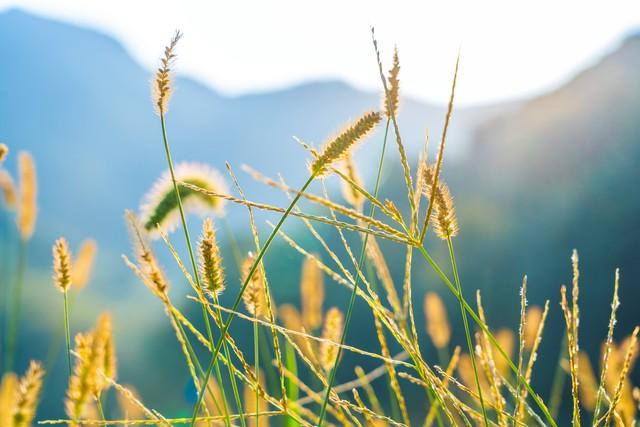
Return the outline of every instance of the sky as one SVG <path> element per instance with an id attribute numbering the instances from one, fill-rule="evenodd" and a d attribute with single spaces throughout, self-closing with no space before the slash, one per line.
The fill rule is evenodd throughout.
<path id="1" fill-rule="evenodd" d="M 117 38 L 136 59 L 149 69 L 155 67 L 163 48 L 176 28 L 185 33 L 179 48 L 178 71 L 196 78 L 227 95 L 273 90 L 312 80 L 340 79 L 364 90 L 379 90 L 380 83 L 371 42 L 370 26 L 375 27 L 387 69 L 395 44 L 399 50 L 401 65 L 401 87 L 405 95 L 432 102 L 447 102 L 456 56 L 460 50 L 461 58 L 457 103 L 464 105 L 489 103 L 535 95 L 557 87 L 613 49 L 628 35 L 640 31 L 640 0 L 581 1 L 577 0 L 500 1 L 496 0 L 470 1 L 430 1 L 326 0 L 319 2 L 295 0 L 252 1 L 186 0 L 177 1 L 117 0 L 104 1 L 92 0 L 0 0 L 0 9 L 17 6 L 32 12 L 96 29 Z"/>

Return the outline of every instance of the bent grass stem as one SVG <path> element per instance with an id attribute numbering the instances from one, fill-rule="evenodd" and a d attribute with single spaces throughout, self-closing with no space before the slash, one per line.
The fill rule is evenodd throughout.
<path id="1" fill-rule="evenodd" d="M 161 129 L 166 157 L 179 210 L 183 230 L 190 260 L 196 284 L 200 289 L 201 285 L 198 270 L 194 254 L 190 235 L 187 224 L 183 206 L 175 174 L 167 133 L 164 112 L 161 108 L 160 115 Z M 202 302 L 200 303 L 204 323 L 206 327 L 207 333 L 211 346 L 215 345 L 210 322 L 206 310 L 206 308 Z M 240 414 L 243 413 L 237 390 L 235 378 L 230 364 L 229 367 L 229 374 L 236 399 L 236 403 Z M 245 427 L 245 423 L 244 416 L 240 415 L 241 427 Z M 224 398 L 225 413 L 228 413 L 228 403 Z M 207 387 L 207 383 L 210 375 L 207 375 L 202 387 Z M 228 350 L 225 344 L 225 349 L 228 354 Z M 223 383 L 219 386 L 223 387 Z"/>
<path id="2" fill-rule="evenodd" d="M 291 212 L 306 190 L 316 177 L 316 173 L 312 173 L 296 195 L 274 228 L 254 261 L 232 306 L 231 311 L 235 313 L 242 300 L 242 296 L 252 278 L 278 232 Z M 211 358 L 204 380 L 204 385 L 208 380 L 223 343 L 225 342 L 226 336 L 230 326 L 236 314 L 230 313 L 220 332 L 220 337 L 213 350 Z M 196 421 L 197 415 L 201 407 L 204 394 L 204 390 L 202 387 L 198 394 L 198 400 L 194 408 L 190 426 L 193 427 Z"/>
<path id="3" fill-rule="evenodd" d="M 331 390 L 335 381 L 337 370 L 342 353 L 342 346 L 344 345 L 350 324 L 358 288 L 360 275 L 356 273 L 353 290 L 351 294 L 347 313 L 345 319 L 345 324 L 342 332 L 339 349 L 333 366 L 331 370 L 326 393 L 323 401 L 318 423 L 318 427 L 321 427 L 326 413 Z M 377 198 L 381 180 L 382 168 L 383 168 L 390 122 L 391 121 L 387 120 L 385 129 L 385 133 L 381 151 L 380 157 L 374 190 L 374 197 Z M 363 244 L 359 258 L 358 265 L 358 270 L 362 271 L 365 259 L 369 233 L 364 236 Z M 368 217 L 373 217 L 375 212 L 375 205 L 372 203 Z M 367 230 L 371 227 L 368 224 Z"/>

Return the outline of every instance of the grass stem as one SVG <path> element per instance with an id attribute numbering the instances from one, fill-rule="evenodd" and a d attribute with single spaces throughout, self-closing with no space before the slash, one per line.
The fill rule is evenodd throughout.
<path id="1" fill-rule="evenodd" d="M 198 287 L 201 288 L 201 284 L 190 235 L 185 215 L 181 197 L 175 174 L 166 128 L 164 112 L 160 110 L 160 118 L 163 141 L 167 161 L 177 201 L 183 230 L 194 277 Z M 214 341 L 211 326 L 207 313 L 206 308 L 203 303 L 200 303 L 204 323 L 206 327 L 208 338 L 213 349 Z M 230 378 L 233 387 L 236 382 L 230 364 Z M 242 414 L 241 403 L 238 397 L 237 402 L 240 415 Z M 242 426 L 245 427 L 245 423 L 244 416 L 241 415 L 240 419 Z M 202 387 L 207 388 L 208 374 Z M 224 403 L 226 412 L 228 412 L 228 404 L 225 398 Z"/>
<path id="2" fill-rule="evenodd" d="M 345 342 L 350 324 L 360 279 L 360 275 L 356 272 L 354 284 L 346 314 L 344 328 L 342 332 L 338 353 L 331 371 L 325 395 L 319 416 L 318 427 L 321 427 L 326 413 L 331 390 L 335 381 L 337 370 L 342 353 L 343 346 Z M 387 120 L 377 173 L 373 196 L 377 198 L 379 190 L 386 149 L 388 134 L 389 132 L 390 120 Z M 368 242 L 369 234 L 367 233 L 364 237 L 363 243 L 358 263 L 358 270 L 362 271 L 366 257 L 366 249 Z M 375 211 L 375 205 L 372 204 L 369 213 L 369 217 L 373 218 Z M 367 230 L 371 227 L 368 224 Z"/>
<path id="3" fill-rule="evenodd" d="M 291 212 L 306 190 L 314 180 L 316 175 L 312 173 L 291 202 L 272 231 L 265 244 L 256 257 L 252 266 L 248 273 L 238 294 L 232 306 L 231 311 L 235 313 L 242 300 L 242 296 L 255 272 L 278 232 Z M 223 343 L 225 342 L 227 333 L 235 316 L 232 312 L 228 317 L 222 328 L 220 337 L 213 350 L 211 358 L 204 380 L 206 385 L 214 365 Z M 193 427 L 196 421 L 197 415 L 201 407 L 205 389 L 201 389 L 198 395 L 198 400 L 194 408 L 190 426 Z"/>
<path id="4" fill-rule="evenodd" d="M 425 260 L 426 260 L 449 289 L 462 303 L 466 312 L 470 315 L 472 319 L 487 336 L 490 341 L 504 359 L 511 370 L 523 383 L 528 392 L 549 423 L 553 427 L 558 427 L 550 413 L 549 410 L 540 397 L 522 377 L 518 372 L 516 366 L 504 350 L 502 346 L 491 332 L 485 323 L 483 323 L 479 317 L 464 298 L 457 290 L 453 284 L 429 254 L 423 246 L 417 246 L 417 248 Z"/>
<path id="5" fill-rule="evenodd" d="M 66 344 L 67 354 L 67 358 L 68 370 L 69 378 L 72 374 L 71 349 L 71 339 L 69 323 L 70 312 L 69 310 L 68 293 L 66 289 L 63 293 L 64 307 L 64 324 Z"/>
<path id="6" fill-rule="evenodd" d="M 457 291 L 460 305 L 461 314 L 464 326 L 468 349 L 474 373 L 474 377 L 478 393 L 479 400 L 483 416 L 484 424 L 488 427 L 489 424 L 482 391 L 479 378 L 475 357 L 475 353 L 470 331 L 468 319 L 463 302 L 463 296 L 455 255 L 453 244 L 451 237 L 447 237 L 447 243 Z"/>

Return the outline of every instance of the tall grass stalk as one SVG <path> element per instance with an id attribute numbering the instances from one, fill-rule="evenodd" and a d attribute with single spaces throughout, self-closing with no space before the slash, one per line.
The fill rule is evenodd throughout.
<path id="1" fill-rule="evenodd" d="M 489 425 L 487 414 L 477 368 L 475 353 L 470 331 L 467 314 L 463 302 L 463 296 L 456 260 L 453 244 L 451 236 L 447 237 L 447 244 L 457 292 L 460 305 L 461 316 L 463 321 L 468 349 L 474 373 L 474 377 L 478 393 L 479 400 L 483 416 L 485 427 Z"/>
<path id="2" fill-rule="evenodd" d="M 12 295 L 12 302 L 9 308 L 8 319 L 6 333 L 4 360 L 4 372 L 13 372 L 16 348 L 16 343 L 21 307 L 22 293 L 22 289 L 24 285 L 24 280 L 26 267 L 27 249 L 27 245 L 28 241 L 20 238 L 17 265 L 17 273 Z"/>
<path id="3" fill-rule="evenodd" d="M 329 380 L 319 416 L 318 427 L 322 426 L 326 414 L 327 406 L 332 388 L 336 378 L 337 370 L 342 353 L 343 348 L 349 328 L 359 284 L 360 276 L 359 271 L 362 271 L 366 257 L 366 251 L 369 235 L 367 232 L 364 237 L 358 264 L 358 270 L 355 275 L 355 280 L 348 307 L 346 314 L 344 328 L 341 336 L 340 345 L 336 359 L 330 373 Z M 387 118 L 385 129 L 384 137 L 382 145 L 373 196 L 377 199 L 380 185 L 390 124 L 390 120 Z M 375 211 L 375 205 L 372 203 L 369 213 L 369 217 L 373 218 Z M 368 224 L 367 230 L 371 227 Z"/>
<path id="4" fill-rule="evenodd" d="M 304 193 L 316 177 L 317 172 L 312 172 L 307 180 L 298 192 L 285 211 L 269 236 L 264 245 L 256 257 L 252 266 L 232 306 L 231 311 L 236 312 L 242 300 L 242 296 L 259 265 L 265 255 L 278 232 L 293 209 Z M 206 385 L 230 326 L 236 314 L 230 313 L 222 328 L 220 337 L 213 350 L 210 363 L 205 374 L 204 381 Z M 190 426 L 193 427 L 196 421 L 197 415 L 202 404 L 204 388 L 198 392 L 198 400 L 194 407 Z"/>
<path id="5" fill-rule="evenodd" d="M 260 351 L 258 329 L 258 325 L 257 321 L 253 323 L 254 356 L 254 367 L 256 380 L 255 397 L 255 403 L 256 419 L 255 423 L 256 427 L 259 427 L 259 419 L 260 421 L 259 413 L 260 409 L 259 402 L 259 394 L 260 374 Z"/>
<path id="6" fill-rule="evenodd" d="M 160 116 L 161 128 L 165 152 L 168 165 L 179 209 L 180 217 L 187 247 L 190 261 L 196 285 L 201 289 L 201 284 L 190 235 L 176 178 L 167 134 L 164 111 L 160 110 Z M 240 419 L 242 427 L 246 425 L 242 410 L 242 406 L 237 389 L 235 377 L 229 356 L 228 350 L 225 344 L 226 355 L 229 362 L 229 375 L 239 413 L 241 414 Z M 203 320 L 211 347 L 213 348 L 214 342 L 211 326 L 204 302 L 200 303 Z M 211 370 L 209 369 L 203 381 L 201 393 L 207 386 Z M 226 412 L 228 412 L 228 403 L 225 398 L 224 403 Z M 201 402 L 202 395 L 197 398 Z M 224 333 L 220 339 L 224 339 L 225 335 Z M 188 339 L 185 334 L 185 339 Z"/>
<path id="7" fill-rule="evenodd" d="M 70 377 L 72 374 L 71 349 L 71 340 L 69 322 L 70 313 L 69 311 L 68 292 L 66 289 L 63 293 L 64 309 L 64 325 L 66 345 L 67 355 L 68 372 Z"/>

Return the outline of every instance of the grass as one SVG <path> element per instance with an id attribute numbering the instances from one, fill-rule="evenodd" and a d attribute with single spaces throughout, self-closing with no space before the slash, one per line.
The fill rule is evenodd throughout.
<path id="1" fill-rule="evenodd" d="M 535 366 L 541 347 L 549 307 L 527 307 L 525 280 L 520 300 L 521 314 L 517 332 L 494 331 L 487 321 L 479 291 L 475 308 L 464 297 L 473 291 L 463 284 L 453 243 L 460 231 L 452 196 L 442 176 L 447 132 L 452 117 L 459 60 L 456 65 L 444 127 L 434 164 L 428 163 L 426 146 L 414 172 L 405 149 L 398 119 L 400 57 L 395 50 L 390 71 L 385 74 L 377 41 L 372 39 L 382 84 L 384 112 L 367 111 L 318 149 L 300 141 L 309 155 L 309 176 L 299 190 L 245 167 L 249 176 L 284 193 L 290 199 L 286 208 L 247 199 L 230 165 L 226 167 L 237 194 L 228 190 L 222 175 L 206 165 L 173 162 L 168 136 L 169 106 L 172 93 L 172 68 L 180 36 L 178 32 L 164 52 L 153 86 L 154 106 L 160 118 L 160 137 L 169 171 L 146 199 L 141 215 L 126 213 L 134 251 L 131 259 L 124 257 L 125 264 L 162 304 L 198 395 L 188 417 L 173 418 L 145 405 L 134 389 L 117 382 L 116 354 L 109 315 L 101 314 L 93 330 L 77 334 L 71 349 L 67 291 L 85 285 L 73 283 L 76 277 L 88 277 L 86 267 L 74 264 L 63 238 L 54 245 L 55 285 L 63 292 L 69 383 L 64 402 L 67 419 L 38 421 L 43 424 L 94 425 L 189 425 L 294 426 L 350 425 L 397 426 L 414 425 L 563 426 L 557 415 L 565 377 L 571 385 L 572 425 L 633 426 L 637 408 L 630 377 L 637 353 L 639 328 L 621 342 L 614 341 L 618 307 L 619 272 L 615 277 L 610 320 L 597 377 L 579 346 L 580 278 L 577 251 L 572 256 L 573 276 L 570 297 L 564 286 L 560 293 L 566 333 L 552 391 L 533 389 Z M 44 377 L 43 369 L 35 361 L 21 379 L 12 369 L 21 302 L 17 292 L 3 361 L 5 366 L 0 389 L 0 426 L 29 426 L 34 420 Z M 298 252 L 305 267 L 301 281 L 302 311 L 291 305 L 277 305 L 264 262 L 277 238 Z M 21 156 L 22 169 L 18 214 L 21 247 L 16 285 L 19 293 L 27 259 L 26 245 L 35 227 L 35 167 L 27 154 Z M 154 239 L 160 237 L 189 286 L 188 300 L 199 305 L 202 317 L 201 328 L 169 299 L 167 275 L 156 259 Z M 385 124 L 375 183 L 371 192 L 360 182 L 351 154 L 383 120 Z M 395 138 L 407 206 L 380 198 L 388 138 Z M 234 259 L 227 263 L 241 270 L 242 281 L 230 306 L 221 305 L 219 293 L 235 291 L 225 283 L 223 261 L 215 236 L 214 223 L 224 228 L 233 245 Z M 255 253 L 242 260 L 242 245 L 220 214 L 227 203 L 247 210 Z M 378 350 L 364 349 L 348 344 L 355 304 L 366 307 L 375 327 Z M 414 302 L 412 268 L 420 264 L 433 270 L 444 286 L 421 304 Z M 465 353 L 452 338 L 444 301 L 457 301 L 464 330 Z M 323 253 L 313 253 L 283 229 L 285 222 L 300 219 Z M 428 333 L 437 353 L 426 353 L 417 332 L 415 306 L 424 307 Z M 197 259 L 186 217 L 193 212 L 206 215 Z M 350 295 L 344 307 L 326 308 L 324 286 L 342 286 Z M 388 266 L 390 250 L 405 254 L 405 276 L 399 290 Z M 254 210 L 269 212 L 279 217 L 263 241 L 254 220 Z M 347 379 L 339 367 L 345 356 L 379 366 L 367 372 L 360 367 Z M 170 232 L 181 227 L 186 247 L 187 265 L 172 244 Z M 346 204 L 333 200 L 324 183 L 331 179 L 340 180 Z M 234 321 L 252 323 L 249 337 L 234 336 L 230 327 Z M 431 253 L 439 243 L 448 255 L 448 265 L 439 264 Z M 418 408 L 407 404 L 416 401 L 416 385 L 424 402 Z M 117 395 L 119 405 L 106 405 L 110 393 Z M 505 335 L 517 342 L 518 346 L 506 346 Z M 379 390 L 389 391 L 389 399 L 380 399 Z M 431 229 L 438 239 L 425 239 Z M 307 204 L 313 205 L 313 213 L 304 212 Z M 312 192 L 318 183 L 323 193 Z M 383 251 L 378 241 L 388 242 Z"/>

